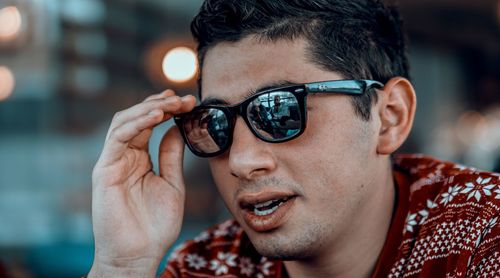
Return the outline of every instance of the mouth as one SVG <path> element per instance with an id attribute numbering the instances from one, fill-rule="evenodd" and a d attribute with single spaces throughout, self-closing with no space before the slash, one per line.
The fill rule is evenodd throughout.
<path id="1" fill-rule="evenodd" d="M 288 213 L 293 206 L 294 201 L 297 196 L 290 193 L 278 192 L 263 192 L 253 195 L 248 195 L 241 198 L 239 203 L 243 213 L 243 219 L 249 227 L 258 232 L 263 232 L 272 230 L 277 228 L 283 224 L 287 218 Z"/>
<path id="2" fill-rule="evenodd" d="M 243 206 L 244 209 L 253 213 L 258 216 L 264 216 L 272 214 L 274 212 L 282 205 L 292 198 L 293 197 L 284 197 L 282 198 L 278 198 L 252 204 L 253 203 L 249 203 Z"/>

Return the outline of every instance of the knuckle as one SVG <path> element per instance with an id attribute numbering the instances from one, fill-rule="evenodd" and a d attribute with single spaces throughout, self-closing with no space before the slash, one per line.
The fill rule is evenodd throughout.
<path id="1" fill-rule="evenodd" d="M 142 102 L 145 103 L 146 103 L 154 101 L 160 99 L 160 96 L 158 95 L 152 95 L 148 97 Z"/>
<path id="2" fill-rule="evenodd" d="M 113 116 L 113 120 L 119 119 L 123 113 L 123 111 L 120 111 L 116 112 Z"/>
<path id="3" fill-rule="evenodd" d="M 160 94 L 152 94 L 148 95 L 145 99 L 146 101 L 151 99 L 154 98 Z"/>
<path id="4" fill-rule="evenodd" d="M 182 103 L 181 102 L 181 98 L 179 96 L 175 96 L 175 98 L 174 96 L 171 102 L 169 102 L 169 106 L 173 109 L 177 109 L 180 108 Z"/>
<path id="5" fill-rule="evenodd" d="M 181 98 L 179 96 L 175 95 L 173 96 L 171 96 L 167 98 L 168 103 L 175 104 L 181 101 Z"/>
<path id="6" fill-rule="evenodd" d="M 120 128 L 113 128 L 110 132 L 109 138 L 114 138 L 112 139 L 120 138 L 120 135 L 123 133 Z"/>

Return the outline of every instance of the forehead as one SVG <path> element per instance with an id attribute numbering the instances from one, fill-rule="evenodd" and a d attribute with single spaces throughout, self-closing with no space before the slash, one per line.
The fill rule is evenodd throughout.
<path id="1" fill-rule="evenodd" d="M 323 70 L 309 59 L 308 48 L 306 41 L 301 39 L 292 40 L 280 40 L 273 42 L 260 40 L 254 37 L 248 37 L 236 42 L 225 42 L 217 44 L 207 52 L 202 70 L 202 99 L 212 98 L 224 100 L 228 103 L 236 103 L 240 101 L 251 92 L 263 87 L 284 82 L 303 83 L 324 80 L 340 79 L 340 75 L 334 72 Z"/>

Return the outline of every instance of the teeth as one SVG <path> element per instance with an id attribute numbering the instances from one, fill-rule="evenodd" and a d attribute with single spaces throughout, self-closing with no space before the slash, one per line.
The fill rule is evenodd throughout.
<path id="1" fill-rule="evenodd" d="M 282 202 L 276 206 L 273 207 L 269 209 L 262 211 L 261 211 L 256 208 L 254 209 L 254 213 L 259 216 L 263 216 L 271 214 L 277 210 L 278 208 L 282 203 Z"/>
<path id="2" fill-rule="evenodd" d="M 275 201 L 277 200 L 269 200 L 269 201 L 262 203 L 257 204 L 253 207 L 257 208 L 261 208 L 267 206 L 268 206 L 274 202 Z"/>
<path id="3" fill-rule="evenodd" d="M 288 200 L 287 198 L 280 200 L 278 199 L 272 200 L 262 203 L 256 204 L 253 211 L 256 215 L 261 216 L 263 216 L 271 214 L 277 210 L 282 204 Z M 267 207 L 274 203 L 275 205 L 267 209 L 262 210 L 262 208 Z M 279 200 L 279 204 L 278 202 Z"/>
<path id="4" fill-rule="evenodd" d="M 259 203 L 253 206 L 256 208 L 260 208 L 265 207 L 270 205 L 274 202 L 280 201 L 281 203 L 286 201 L 289 199 L 286 197 L 282 199 L 274 199 L 261 203 Z"/>

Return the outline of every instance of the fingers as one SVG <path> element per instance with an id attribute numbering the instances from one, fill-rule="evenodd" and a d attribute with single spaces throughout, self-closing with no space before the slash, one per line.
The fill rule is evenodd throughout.
<path id="1" fill-rule="evenodd" d="M 156 109 L 145 115 L 142 115 L 133 120 L 127 122 L 121 126 L 112 131 L 113 139 L 119 142 L 124 144 L 128 142 L 141 133 L 142 131 L 155 125 L 163 116 L 164 111 Z"/>
<path id="2" fill-rule="evenodd" d="M 124 150 L 128 147 L 130 142 L 144 131 L 152 128 L 163 121 L 170 118 L 175 114 L 182 113 L 192 110 L 196 101 L 193 96 L 186 96 L 182 98 L 175 96 L 168 96 L 165 98 L 161 96 L 153 97 L 142 103 L 138 104 L 115 115 L 110 127 L 103 152 L 103 154 L 108 160 L 115 160 L 120 158 Z"/>
<path id="3" fill-rule="evenodd" d="M 156 109 L 164 110 L 165 116 L 163 120 L 169 119 L 173 112 L 182 113 L 190 110 L 186 109 L 191 109 L 190 104 L 196 101 L 193 96 L 189 96 L 181 97 L 173 95 L 164 97 L 163 94 L 155 95 L 141 103 L 140 103 L 120 112 L 116 113 L 114 117 L 110 126 L 110 130 L 122 125 L 140 116 L 145 115 Z"/>
<path id="4" fill-rule="evenodd" d="M 164 178 L 170 184 L 180 190 L 184 189 L 179 187 L 183 185 L 183 175 L 182 170 L 184 150 L 184 143 L 180 132 L 176 126 L 171 127 L 161 140 L 159 151 L 159 168 L 160 176 Z"/>
<path id="5" fill-rule="evenodd" d="M 144 130 L 153 128 L 157 124 L 161 122 L 164 112 L 161 110 L 157 109 L 145 115 L 142 115 L 110 131 L 103 150 L 102 156 L 106 161 L 110 162 L 118 160 L 122 157 L 123 152 L 126 150 L 129 145 L 129 142 L 141 134 Z"/>
<path id="6" fill-rule="evenodd" d="M 143 102 L 149 101 L 150 100 L 162 98 L 170 96 L 174 96 L 175 94 L 176 93 L 172 90 L 168 89 L 158 94 L 154 94 L 146 98 Z"/>

